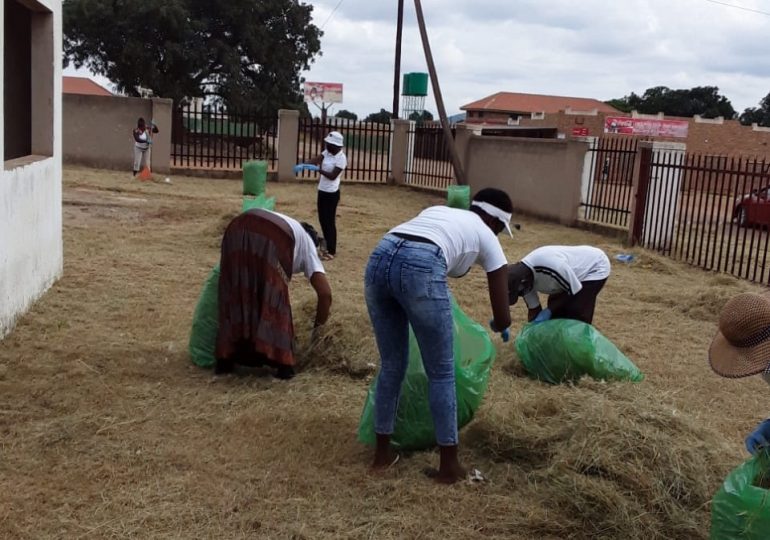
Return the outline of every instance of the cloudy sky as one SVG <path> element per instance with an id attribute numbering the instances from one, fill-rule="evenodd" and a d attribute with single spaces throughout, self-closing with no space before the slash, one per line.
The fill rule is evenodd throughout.
<path id="1" fill-rule="evenodd" d="M 445 105 L 449 114 L 458 113 L 460 106 L 498 91 L 508 91 L 589 97 L 606 100 L 660 85 L 676 88 L 715 85 L 729 98 L 737 111 L 754 106 L 770 92 L 770 56 L 767 45 L 770 34 L 770 0 L 565 0 L 422 0 Z M 322 54 L 304 75 L 308 81 L 341 82 L 344 86 L 344 103 L 340 106 L 362 115 L 392 106 L 396 0 L 313 0 L 315 24 L 323 28 Z M 427 71 L 414 12 L 413 0 L 405 0 L 405 22 L 402 53 L 402 72 Z M 435 114 L 436 108 L 431 94 L 425 107 Z"/>

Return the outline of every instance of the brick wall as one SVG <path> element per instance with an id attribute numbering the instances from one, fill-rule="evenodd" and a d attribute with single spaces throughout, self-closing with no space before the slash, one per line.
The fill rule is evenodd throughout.
<path id="1" fill-rule="evenodd" d="M 687 139 L 656 138 L 653 140 L 667 140 L 686 143 L 688 153 L 745 157 L 770 159 L 770 129 L 754 129 L 750 126 L 743 126 L 736 120 L 725 120 L 719 123 L 691 118 L 663 117 L 670 120 L 685 120 L 689 123 Z M 568 138 L 572 138 L 575 129 L 590 136 L 604 137 L 604 119 L 607 113 L 585 114 L 560 112 L 547 114 L 541 119 L 534 119 L 527 117 L 520 118 L 518 126 L 545 127 L 556 128 Z M 469 125 L 480 121 L 494 125 L 507 124 L 508 114 L 485 112 L 482 119 L 468 118 Z"/>

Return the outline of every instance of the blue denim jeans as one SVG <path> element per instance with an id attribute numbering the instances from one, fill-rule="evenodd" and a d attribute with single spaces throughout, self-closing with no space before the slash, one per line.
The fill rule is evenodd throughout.
<path id="1" fill-rule="evenodd" d="M 377 434 L 388 435 L 393 433 L 399 397 L 408 362 L 409 324 L 413 327 L 429 383 L 429 402 L 438 444 L 442 446 L 458 445 L 456 392 L 453 353 L 453 323 L 447 279 L 447 266 L 441 249 L 432 244 L 403 239 L 393 235 L 385 235 L 371 255 L 365 272 L 365 295 L 368 309 L 381 359 L 381 364 L 376 386 L 374 427 Z"/>

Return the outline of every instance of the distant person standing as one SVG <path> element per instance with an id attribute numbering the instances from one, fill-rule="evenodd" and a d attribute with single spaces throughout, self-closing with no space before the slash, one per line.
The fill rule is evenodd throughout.
<path id="1" fill-rule="evenodd" d="M 340 199 L 340 186 L 343 171 L 347 166 L 347 158 L 343 151 L 344 141 L 342 134 L 336 131 L 331 131 L 324 140 L 325 148 L 321 154 L 309 162 L 320 167 L 317 204 L 319 220 L 326 246 L 322 253 L 322 260 L 332 260 L 336 254 L 337 241 L 336 212 Z"/>
<path id="2" fill-rule="evenodd" d="M 151 150 L 150 149 L 152 142 L 152 134 L 157 134 L 159 131 L 155 124 L 151 122 L 151 127 L 148 127 L 144 118 L 140 117 L 137 122 L 137 127 L 133 130 L 134 148 L 133 176 L 135 176 L 148 165 Z"/>

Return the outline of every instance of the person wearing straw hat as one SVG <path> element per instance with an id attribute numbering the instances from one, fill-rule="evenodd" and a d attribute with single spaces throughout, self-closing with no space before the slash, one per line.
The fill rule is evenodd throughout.
<path id="1" fill-rule="evenodd" d="M 337 131 L 331 131 L 324 140 L 325 146 L 323 153 L 309 162 L 319 167 L 319 178 L 317 204 L 319 220 L 325 242 L 325 248 L 322 254 L 322 260 L 332 260 L 336 254 L 337 241 L 336 212 L 340 199 L 340 186 L 343 171 L 347 166 L 347 158 L 343 151 L 344 141 L 342 134 Z"/>
<path id="2" fill-rule="evenodd" d="M 717 333 L 713 340 L 709 349 L 709 362 L 713 371 L 722 377 L 731 378 L 741 378 L 759 374 L 770 385 L 770 293 L 744 293 L 734 297 L 727 302 L 720 313 Z M 756 454 L 760 449 L 770 447 L 770 418 L 762 421 L 745 439 L 745 446 L 749 453 Z"/>
<path id="3" fill-rule="evenodd" d="M 392 229 L 385 235 L 371 254 L 365 273 L 365 297 L 380 356 L 380 368 L 376 383 L 374 424 L 376 447 L 372 470 L 384 470 L 396 463 L 398 455 L 389 444 L 394 429 L 399 398 L 408 363 L 409 326 L 411 325 L 417 340 L 428 381 L 429 404 L 440 452 L 440 467 L 433 475 L 439 483 L 454 483 L 466 475 L 458 459 L 458 434 L 453 342 L 453 321 L 447 277 L 463 277 L 475 263 L 486 272 L 493 317 L 491 328 L 507 339 L 510 316 L 507 300 L 507 261 L 496 235 L 505 230 L 510 234 L 512 203 L 508 195 L 500 190 L 488 188 L 480 191 L 474 196 L 469 210 L 439 206 L 429 207 L 414 218 Z"/>
<path id="4" fill-rule="evenodd" d="M 592 325 L 597 296 L 606 283 L 611 271 L 611 265 L 607 256 L 601 249 L 590 246 L 543 246 L 529 253 L 519 262 L 508 267 L 509 304 L 514 306 L 519 297 L 523 297 L 528 308 L 528 321 L 533 322 L 542 322 L 552 318 L 575 319 Z M 538 293 L 548 294 L 547 309 L 542 309 Z"/>

